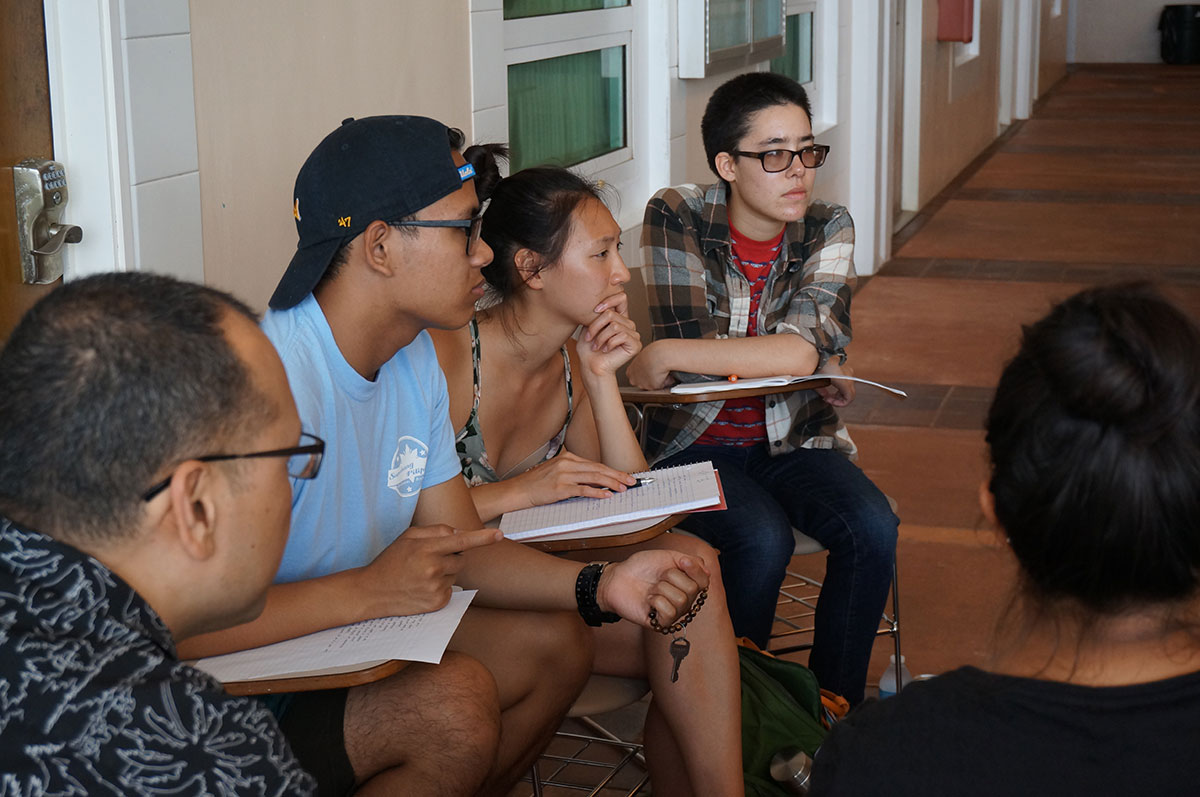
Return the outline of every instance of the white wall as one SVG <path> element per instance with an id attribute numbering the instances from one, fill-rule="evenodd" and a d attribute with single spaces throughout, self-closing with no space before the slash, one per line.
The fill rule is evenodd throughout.
<path id="1" fill-rule="evenodd" d="M 55 153 L 68 169 L 72 203 L 67 219 L 84 228 L 84 241 L 67 249 L 64 265 L 67 278 L 108 271 L 150 270 L 198 281 L 204 278 L 200 214 L 200 198 L 188 0 L 44 0 Z"/>
<path id="2" fill-rule="evenodd" d="M 195 124 L 199 155 L 206 283 L 232 292 L 257 307 L 263 308 L 296 248 L 296 230 L 292 212 L 292 191 L 297 171 L 313 148 L 345 118 L 397 113 L 427 115 L 469 131 L 471 124 L 471 64 L 469 14 L 465 0 L 449 3 L 439 0 L 346 0 L 298 3 L 287 0 L 193 0 L 190 11 L 195 71 Z"/>
<path id="3" fill-rule="evenodd" d="M 188 0 L 120 0 L 128 138 L 129 176 L 133 233 L 133 267 L 201 282 L 204 277 L 203 247 L 200 208 L 200 177 L 197 147 L 191 40 Z"/>
<path id="4" fill-rule="evenodd" d="M 1164 5 L 1163 0 L 1070 0 L 1073 25 L 1074 63 L 1155 63 L 1160 62 L 1158 23 L 1160 13 Z"/>

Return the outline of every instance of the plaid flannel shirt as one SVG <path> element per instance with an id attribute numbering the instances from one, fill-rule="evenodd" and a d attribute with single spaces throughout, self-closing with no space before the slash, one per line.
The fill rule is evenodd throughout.
<path id="1" fill-rule="evenodd" d="M 733 264 L 724 182 L 705 187 L 690 185 L 662 189 L 649 201 L 645 213 L 641 243 L 653 338 L 722 338 L 746 336 L 750 303 L 750 284 Z M 835 355 L 844 363 L 851 332 L 849 312 L 852 288 L 856 278 L 853 263 L 853 223 L 846 208 L 817 201 L 810 204 L 804 220 L 786 225 L 780 257 L 769 272 L 759 307 L 759 334 L 798 333 L 819 351 L 819 368 Z M 799 447 L 837 449 L 854 460 L 857 451 L 835 410 L 810 389 L 765 397 L 766 431 L 771 454 L 782 454 Z M 723 400 L 664 408 L 651 408 L 646 413 L 648 456 L 653 463 L 685 449 L 698 439 L 724 406 Z M 726 375 L 674 374 L 680 382 L 700 381 Z"/>

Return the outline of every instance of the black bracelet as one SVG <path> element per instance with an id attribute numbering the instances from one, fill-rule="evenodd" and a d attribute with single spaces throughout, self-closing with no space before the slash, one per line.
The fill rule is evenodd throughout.
<path id="1" fill-rule="evenodd" d="M 604 568 L 608 562 L 589 564 L 582 568 L 577 578 L 575 589 L 576 600 L 579 613 L 587 625 L 597 627 L 604 623 L 612 623 L 621 620 L 617 613 L 601 611 L 596 598 L 598 584 Z"/>

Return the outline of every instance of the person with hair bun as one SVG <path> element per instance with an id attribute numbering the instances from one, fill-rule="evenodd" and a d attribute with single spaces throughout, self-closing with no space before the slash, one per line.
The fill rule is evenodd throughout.
<path id="1" fill-rule="evenodd" d="M 991 672 L 967 666 L 907 688 L 894 699 L 863 706 L 838 725 L 815 758 L 812 794 L 1195 794 L 1200 775 L 1200 480 L 1200 332 L 1195 323 L 1146 283 L 1095 288 L 1068 298 L 1024 332 L 1020 350 L 1002 373 L 986 423 L 991 475 L 981 489 L 981 505 L 1019 565 L 1014 598 L 997 629 Z"/>
<path id="2" fill-rule="evenodd" d="M 631 276 L 620 255 L 621 231 L 594 184 L 563 168 L 541 167 L 524 170 L 498 182 L 483 217 L 482 238 L 494 252 L 493 262 L 482 270 L 490 289 L 484 305 L 465 329 L 433 332 L 434 343 L 449 386 L 450 412 L 462 469 L 480 518 L 497 518 L 505 512 L 579 496 L 605 498 L 636 483 L 630 472 L 646 470 L 646 462 L 626 416 L 615 372 L 641 350 L 640 336 L 628 315 L 624 286 Z M 742 794 L 739 667 L 714 550 L 698 539 L 668 533 L 642 545 L 587 552 L 587 559 L 623 559 L 642 549 L 671 549 L 702 561 L 710 575 L 707 601 L 685 630 L 693 652 L 680 665 L 677 682 L 671 681 L 670 637 L 626 621 L 595 627 L 595 673 L 648 678 L 654 694 L 646 724 L 647 759 L 656 795 L 692 794 L 731 795 Z"/>

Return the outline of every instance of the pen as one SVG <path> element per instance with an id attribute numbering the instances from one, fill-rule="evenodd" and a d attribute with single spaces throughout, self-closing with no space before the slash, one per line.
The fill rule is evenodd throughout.
<path id="1" fill-rule="evenodd" d="M 655 481 L 655 477 L 638 477 L 633 485 L 627 485 L 625 489 L 630 490 L 641 486 L 645 484 L 649 484 Z M 606 489 L 610 492 L 617 492 L 609 488 L 601 488 Z"/>

